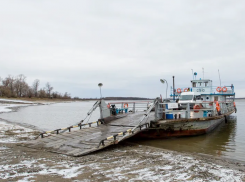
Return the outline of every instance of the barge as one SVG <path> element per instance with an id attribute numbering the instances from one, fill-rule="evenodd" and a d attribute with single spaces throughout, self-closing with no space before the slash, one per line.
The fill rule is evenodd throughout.
<path id="1" fill-rule="evenodd" d="M 177 98 L 175 102 L 167 102 L 169 103 L 159 101 L 159 104 L 155 106 L 155 120 L 151 122 L 150 128 L 139 133 L 136 137 L 145 138 L 165 138 L 172 137 L 191 136 L 204 134 L 209 132 L 216 128 L 221 122 L 226 121 L 228 116 L 237 111 L 236 106 L 234 101 L 235 97 L 234 86 L 212 86 L 212 80 L 207 79 L 201 80 L 191 80 L 191 87 L 182 88 L 178 88 L 176 94 Z"/>
<path id="2" fill-rule="evenodd" d="M 204 134 L 210 132 L 227 119 L 227 117 L 236 111 L 234 86 L 222 86 L 212 87 L 212 80 L 191 80 L 192 86 L 184 88 L 178 88 L 176 95 L 174 89 L 173 96 L 177 98 L 172 100 L 163 100 L 158 96 L 150 105 L 148 101 L 137 101 L 111 102 L 107 103 L 102 99 L 98 100 L 89 111 L 84 119 L 71 126 L 50 131 L 42 132 L 35 140 L 25 142 L 21 145 L 28 147 L 38 149 L 45 149 L 49 151 L 74 156 L 80 156 L 88 154 L 92 152 L 100 150 L 111 145 L 117 144 L 122 141 L 132 137 L 139 138 L 151 138 L 151 139 L 172 137 L 191 136 Z M 90 117 L 97 107 L 100 111 L 100 119 L 97 121 L 89 122 Z"/>

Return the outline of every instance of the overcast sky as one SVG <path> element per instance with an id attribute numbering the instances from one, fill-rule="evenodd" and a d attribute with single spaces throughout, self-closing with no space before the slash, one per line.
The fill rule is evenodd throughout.
<path id="1" fill-rule="evenodd" d="M 82 97 L 99 97 L 98 83 L 103 83 L 102 96 L 130 96 L 154 98 L 161 94 L 165 96 L 166 86 L 159 82 L 160 78 L 165 78 L 172 87 L 172 76 L 175 75 L 176 88 L 189 86 L 192 78 L 192 69 L 198 73 L 197 79 L 202 78 L 202 68 L 204 68 L 204 78 L 213 79 L 213 85 L 219 85 L 218 69 L 220 70 L 222 85 L 234 84 L 237 97 L 245 96 L 245 69 L 245 0 L 207 0 L 203 1 L 191 0 L 175 0 L 171 1 L 155 0 L 123 0 L 119 1 L 113 0 L 74 0 L 68 1 L 56 0 L 2 0 L 0 4 L 0 77 L 4 78 L 9 75 L 16 76 L 23 73 L 27 78 L 27 82 L 31 85 L 35 79 L 41 80 L 41 87 L 45 86 L 46 82 L 50 82 L 56 91 L 70 93 L 72 97 L 77 96 Z"/>

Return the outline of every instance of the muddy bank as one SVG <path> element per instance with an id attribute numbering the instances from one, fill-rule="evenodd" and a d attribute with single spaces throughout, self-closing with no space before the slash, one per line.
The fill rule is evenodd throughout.
<path id="1" fill-rule="evenodd" d="M 215 158 L 208 156 L 195 155 L 186 153 L 181 153 L 124 142 L 120 145 L 116 145 L 105 150 L 81 157 L 72 157 L 59 154 L 36 150 L 19 146 L 18 143 L 32 139 L 36 136 L 38 132 L 34 130 L 0 121 L 0 177 L 1 181 L 16 181 L 20 180 L 29 181 L 33 180 L 38 181 L 187 181 L 245 181 L 245 164 L 220 158 Z"/>

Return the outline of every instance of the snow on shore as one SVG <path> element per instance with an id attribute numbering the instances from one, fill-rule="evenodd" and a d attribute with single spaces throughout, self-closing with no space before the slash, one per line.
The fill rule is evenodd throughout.
<path id="1" fill-rule="evenodd" d="M 10 112 L 13 110 L 10 108 L 19 107 L 28 106 L 32 105 L 36 105 L 37 103 L 32 102 L 28 101 L 18 100 L 2 99 L 0 99 L 0 113 L 6 112 Z"/>
<path id="2" fill-rule="evenodd" d="M 7 103 L 5 102 L 12 103 L 21 103 L 30 104 L 34 104 L 34 102 L 22 100 L 6 99 L 0 99 L 0 102 L 3 102 Z"/>
<path id="3" fill-rule="evenodd" d="M 8 159 L 8 163 L 0 162 L 0 179 L 8 180 L 29 181 L 33 180 L 42 181 L 43 178 L 49 181 L 53 179 L 59 180 L 86 181 L 169 181 L 189 181 L 193 182 L 200 181 L 215 181 L 242 182 L 245 178 L 244 171 L 240 171 L 205 160 L 189 156 L 185 154 L 177 154 L 170 152 L 156 150 L 155 152 L 143 147 L 119 147 L 119 149 L 111 149 L 111 150 L 77 158 L 56 154 L 50 154 L 50 156 L 40 157 L 40 153 L 38 156 L 32 156 L 33 152 L 28 154 L 24 150 L 19 157 L 9 148 L 0 147 L 0 153 L 13 153 L 14 159 Z M 3 157 L 0 157 L 2 161 L 7 160 Z M 17 160 L 18 162 L 13 163 L 13 160 Z"/>
<path id="4" fill-rule="evenodd" d="M 17 107 L 21 107 L 33 105 L 34 104 L 1 104 L 0 102 L 0 113 L 7 112 L 11 112 L 12 110 L 12 108 Z"/>
<path id="5" fill-rule="evenodd" d="M 33 130 L 19 126 L 6 123 L 1 121 L 0 126 L 0 179 L 7 180 L 16 180 L 21 181 L 38 180 L 40 176 L 46 176 L 45 180 L 53 177 L 63 179 L 67 179 L 87 181 L 162 181 L 224 181 L 235 182 L 244 181 L 245 177 L 245 171 L 241 171 L 234 169 L 227 165 L 223 165 L 215 163 L 211 160 L 202 159 L 192 156 L 159 149 L 136 145 L 137 146 L 120 146 L 83 157 L 77 158 L 46 152 L 44 156 L 42 151 L 37 151 L 28 153 L 31 149 L 26 149 L 27 151 L 8 147 L 8 143 L 18 143 L 22 138 L 26 138 L 29 140 Z"/>
<path id="6" fill-rule="evenodd" d="M 17 125 L 10 124 L 3 121 L 0 121 L 0 143 L 15 143 L 21 140 L 32 139 L 34 139 L 33 132 L 35 132 L 31 129 L 30 129 Z"/>

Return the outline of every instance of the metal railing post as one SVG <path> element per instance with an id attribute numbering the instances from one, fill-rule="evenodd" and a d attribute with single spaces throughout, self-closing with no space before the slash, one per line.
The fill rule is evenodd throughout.
<path id="1" fill-rule="evenodd" d="M 187 119 L 190 118 L 190 105 L 191 104 L 187 103 L 187 111 L 186 115 L 187 113 L 186 117 Z"/>
<path id="2" fill-rule="evenodd" d="M 162 115 L 163 107 L 161 107 L 160 102 L 160 98 L 157 98 L 158 101 L 155 105 L 155 120 L 162 119 Z"/>
<path id="3" fill-rule="evenodd" d="M 155 119 L 156 121 L 158 117 L 156 116 L 158 116 L 159 104 L 158 102 L 155 106 Z"/>

